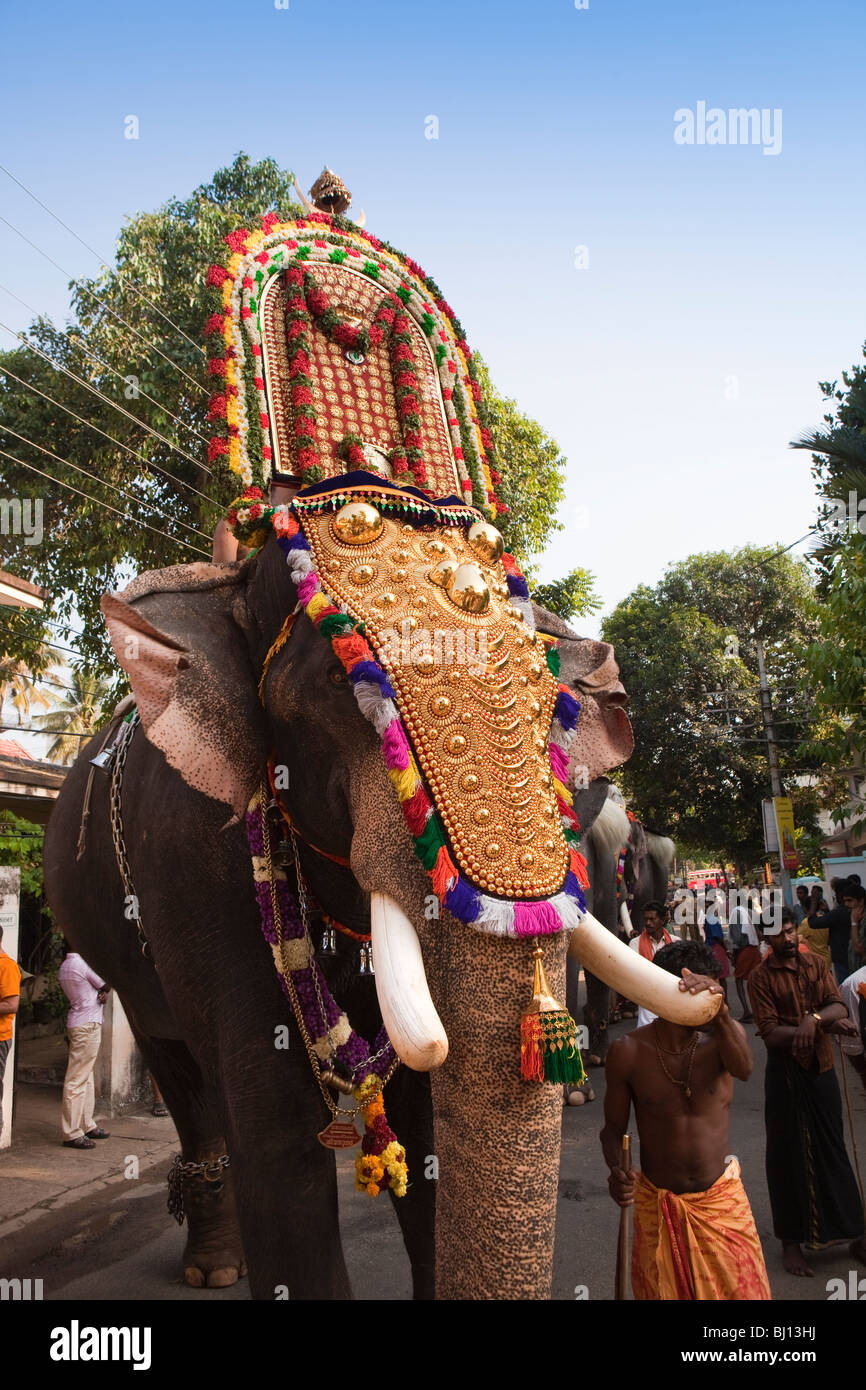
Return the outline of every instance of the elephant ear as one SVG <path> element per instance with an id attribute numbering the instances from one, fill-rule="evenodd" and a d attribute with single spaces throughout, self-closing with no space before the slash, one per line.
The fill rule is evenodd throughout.
<path id="1" fill-rule="evenodd" d="M 612 645 L 604 642 L 581 638 L 554 613 L 534 604 L 537 630 L 559 639 L 560 681 L 573 689 L 582 706 L 575 737 L 568 752 L 572 776 L 582 769 L 582 780 L 589 783 L 628 760 L 634 749 L 633 730 L 625 708 L 629 698 L 619 678 L 619 670 Z"/>
<path id="2" fill-rule="evenodd" d="M 244 635 L 235 615 L 243 601 L 247 567 L 194 564 L 142 574 L 121 592 L 103 595 L 101 605 L 117 660 L 128 674 L 145 734 L 189 785 L 212 799 L 229 804 L 238 818 L 243 814 L 258 783 L 268 752 L 268 727 L 257 693 L 257 680 Z"/>

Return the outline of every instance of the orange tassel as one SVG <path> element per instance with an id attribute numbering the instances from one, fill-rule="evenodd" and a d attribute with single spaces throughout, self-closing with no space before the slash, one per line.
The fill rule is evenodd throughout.
<path id="1" fill-rule="evenodd" d="M 533 1015 L 525 1014 L 521 1020 L 521 1073 L 524 1079 L 529 1081 L 544 1082 L 544 1054 L 540 1019 L 537 1014 Z"/>
<path id="2" fill-rule="evenodd" d="M 448 891 L 449 881 L 457 878 L 457 871 L 445 847 L 441 846 L 438 852 L 436 862 L 431 872 L 432 886 L 437 897 L 442 900 Z"/>
<path id="3" fill-rule="evenodd" d="M 586 859 L 581 853 L 575 850 L 570 850 L 570 861 L 571 869 L 583 889 L 589 888 L 589 883 Z"/>

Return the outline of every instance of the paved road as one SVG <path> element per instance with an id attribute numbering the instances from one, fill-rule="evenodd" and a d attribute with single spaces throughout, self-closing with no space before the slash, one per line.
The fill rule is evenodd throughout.
<path id="1" fill-rule="evenodd" d="M 229 1301 L 248 1297 L 245 1279 L 232 1289 L 206 1292 L 188 1289 L 181 1281 L 180 1261 L 185 1235 L 165 1214 L 164 1164 L 143 1171 L 140 1180 L 113 1184 L 4 1240 L 3 1270 L 44 1280 L 44 1298 L 93 1300 L 136 1299 Z M 602 1121 L 603 1072 L 591 1072 L 598 1099 L 592 1104 L 565 1110 L 555 1262 L 554 1299 L 574 1300 L 577 1290 L 591 1301 L 613 1297 L 618 1210 L 609 1199 L 598 1137 Z M 766 1255 L 774 1298 L 826 1301 L 826 1281 L 833 1276 L 847 1277 L 852 1262 L 842 1246 L 813 1256 L 816 1278 L 802 1281 L 784 1273 L 772 1229 L 763 1171 L 763 1044 L 755 1040 L 756 1069 L 748 1084 L 737 1083 L 731 1126 L 731 1150 L 739 1157 Z M 354 1192 L 351 1176 L 352 1154 L 339 1154 L 342 1222 L 347 1259 L 354 1287 L 370 1299 L 400 1300 L 410 1297 L 409 1267 L 390 1205 L 384 1197 L 371 1201 Z M 866 1097 L 852 1073 L 851 1095 L 862 1168 L 866 1169 Z M 111 1125 L 122 1145 L 122 1120 Z M 614 1029 L 614 1036 L 632 1025 L 626 1023 Z"/>

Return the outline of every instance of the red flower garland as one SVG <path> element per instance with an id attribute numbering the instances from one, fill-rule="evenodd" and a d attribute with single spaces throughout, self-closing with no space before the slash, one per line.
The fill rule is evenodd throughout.
<path id="1" fill-rule="evenodd" d="M 494 488 L 502 479 L 492 466 L 492 441 L 473 357 L 453 310 L 419 264 L 362 229 L 325 213 L 315 212 L 293 222 L 298 230 L 315 225 L 323 230 L 313 241 L 314 246 L 336 245 L 343 259 L 348 255 L 358 259 L 362 254 L 343 240 L 348 234 L 366 243 L 373 251 L 394 254 L 429 293 L 428 312 L 432 313 L 433 303 L 449 321 L 458 348 L 468 365 L 463 381 L 475 408 L 478 431 L 470 418 L 460 418 L 461 458 L 469 441 L 472 447 L 470 458 L 477 459 L 480 471 L 474 482 L 500 514 L 509 510 L 484 483 L 485 465 Z M 423 487 L 426 480 L 420 429 L 410 423 L 419 412 L 412 407 L 413 382 L 400 382 L 399 389 L 409 393 L 409 400 L 399 416 L 404 427 L 402 448 L 392 451 L 395 464 L 407 468 L 414 484 Z M 323 326 L 341 347 L 363 351 L 382 342 L 388 334 L 389 320 L 377 318 L 368 330 L 356 330 L 340 323 L 334 310 L 327 304 L 322 316 L 333 315 L 333 321 Z M 298 450 L 298 466 L 310 482 L 321 476 L 317 467 L 320 462 L 313 435 L 307 434 Z M 250 231 L 242 226 L 223 238 L 234 255 L 250 255 Z M 209 316 L 205 331 L 206 338 L 223 333 L 232 313 L 221 301 L 218 311 Z M 207 272 L 206 284 L 220 291 L 235 276 L 224 266 L 212 265 Z M 207 370 L 211 376 L 226 377 L 225 361 L 235 354 L 230 346 L 222 355 L 211 358 Z M 269 211 L 259 219 L 264 236 L 272 236 L 282 224 L 278 214 Z M 442 341 L 436 360 L 447 359 L 446 370 L 454 376 L 458 365 L 446 356 L 447 335 L 440 333 Z M 215 440 L 239 435 L 238 427 L 224 425 Z M 370 259 L 364 267 L 374 279 L 383 263 Z M 212 459 L 227 454 L 228 448 L 215 443 L 208 457 Z M 254 258 L 261 266 L 268 266 L 270 253 L 262 248 Z M 401 356 L 399 377 L 404 375 L 403 368 L 415 370 L 415 362 Z M 397 292 L 407 301 L 414 288 L 408 284 Z M 313 301 L 317 309 L 328 300 L 321 290 Z M 289 236 L 285 244 L 291 250 L 298 250 L 299 241 Z M 394 295 L 388 295 L 389 308 L 403 309 Z M 216 422 L 226 420 L 219 407 L 211 418 Z M 263 458 L 268 461 L 273 455 L 269 446 L 263 445 Z M 297 375 L 303 377 L 303 358 L 296 363 Z M 434 322 L 426 318 L 422 326 L 429 332 Z M 237 396 L 237 388 L 228 387 L 225 394 Z M 253 346 L 253 356 L 261 356 L 261 349 Z M 471 485 L 461 482 L 464 491 L 471 491 Z M 307 419 L 314 425 L 314 417 L 307 415 Z"/>

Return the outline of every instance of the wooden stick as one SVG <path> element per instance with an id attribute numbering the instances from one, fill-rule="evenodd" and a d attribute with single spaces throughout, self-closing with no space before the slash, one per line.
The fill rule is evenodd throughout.
<path id="1" fill-rule="evenodd" d="M 620 1302 L 628 1299 L 629 1260 L 631 1206 L 620 1207 L 620 1219 L 618 1243 L 615 1288 L 615 1299 Z M 630 1135 L 626 1134 L 622 1137 L 621 1167 L 628 1174 L 631 1170 Z"/>

